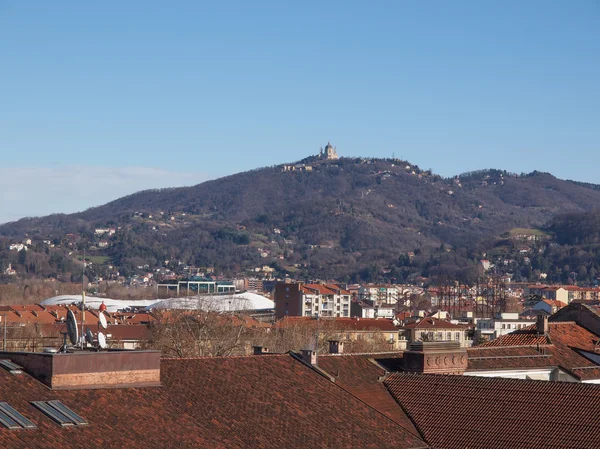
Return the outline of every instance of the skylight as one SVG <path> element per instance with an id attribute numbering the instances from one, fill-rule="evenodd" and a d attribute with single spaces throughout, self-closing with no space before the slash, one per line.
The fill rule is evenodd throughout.
<path id="1" fill-rule="evenodd" d="M 0 402 L 0 423 L 6 427 L 10 429 L 33 428 L 37 426 L 22 415 L 6 402 Z"/>
<path id="2" fill-rule="evenodd" d="M 62 426 L 81 425 L 85 425 L 88 423 L 82 418 L 59 401 L 57 400 L 50 401 L 32 401 L 31 403 L 42 412 L 49 417 Z"/>
<path id="3" fill-rule="evenodd" d="M 12 374 L 21 374 L 22 372 L 22 367 L 14 363 L 10 360 L 6 359 L 1 359 L 0 362 L 0 366 L 7 370 L 8 371 Z"/>

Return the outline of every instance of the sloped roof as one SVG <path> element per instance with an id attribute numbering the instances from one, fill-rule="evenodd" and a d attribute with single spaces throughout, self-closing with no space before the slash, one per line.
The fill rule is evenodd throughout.
<path id="1" fill-rule="evenodd" d="M 333 295 L 335 294 L 350 295 L 350 292 L 337 286 L 333 284 L 302 284 L 302 290 L 306 293 L 313 293 L 315 290 L 318 294 L 325 295 Z"/>
<path id="2" fill-rule="evenodd" d="M 534 367 L 559 367 L 567 371 L 580 380 L 600 379 L 600 366 L 588 358 L 582 355 L 581 351 L 595 352 L 596 347 L 600 342 L 600 337 L 573 322 L 549 322 L 549 335 L 538 334 L 535 325 L 502 336 L 494 340 L 473 347 L 468 350 L 469 358 L 469 370 L 486 369 L 492 370 L 499 369 L 520 369 Z"/>
<path id="3" fill-rule="evenodd" d="M 379 379 L 386 374 L 386 370 L 376 362 L 379 362 L 387 366 L 389 361 L 402 361 L 402 353 L 395 352 L 387 354 L 375 354 L 355 355 L 351 354 L 329 355 L 320 355 L 318 359 L 318 366 L 326 371 L 335 378 L 335 383 L 413 433 L 419 435 L 410 420 L 398 405 Z"/>
<path id="4" fill-rule="evenodd" d="M 389 377 L 385 383 L 391 393 L 415 423 L 427 441 L 437 449 L 511 449 L 596 448 L 600 447 L 600 386 L 577 383 L 463 376 L 433 375 L 418 375 L 397 373 Z"/>
<path id="5" fill-rule="evenodd" d="M 309 326 L 316 326 L 320 322 L 325 322 L 332 325 L 336 330 L 343 331 L 384 331 L 397 332 L 398 328 L 394 324 L 392 320 L 383 318 L 346 318 L 342 317 L 315 319 L 311 317 L 291 316 L 293 317 L 285 317 L 277 321 L 274 326 L 280 328 L 284 328 L 288 326 L 304 325 Z"/>
<path id="6" fill-rule="evenodd" d="M 464 330 L 463 326 L 458 325 L 445 320 L 440 319 L 431 317 L 427 317 L 417 321 L 406 324 L 403 328 L 410 329 L 414 328 L 425 329 L 449 329 Z"/>
<path id="7" fill-rule="evenodd" d="M 42 447 L 105 449 L 129 447 L 149 449 L 174 447 L 223 449 L 260 448 L 416 448 L 429 447 L 423 441 L 289 355 L 268 356 L 185 359 L 166 359 L 161 362 L 161 387 L 62 391 L 49 390 L 26 374 L 15 376 L 0 368 L 0 397 L 36 424 L 38 428 L 13 431 L 0 427 L 0 447 L 8 449 Z M 89 425 L 75 428 L 62 428 L 36 410 L 28 401 L 57 399 L 88 421 Z"/>
<path id="8" fill-rule="evenodd" d="M 540 302 L 543 302 L 549 305 L 558 307 L 562 308 L 567 306 L 568 305 L 559 300 L 553 300 L 545 299 Z"/>
<path id="9" fill-rule="evenodd" d="M 478 347 L 495 347 L 500 346 L 504 347 L 509 346 L 524 346 L 547 345 L 551 344 L 549 336 L 538 333 L 536 325 L 534 324 L 522 329 L 513 331 L 513 332 L 506 334 L 488 342 L 483 343 Z"/>

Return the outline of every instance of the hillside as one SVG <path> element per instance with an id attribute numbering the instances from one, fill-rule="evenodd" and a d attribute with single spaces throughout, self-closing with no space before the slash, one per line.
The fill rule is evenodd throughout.
<path id="1" fill-rule="evenodd" d="M 298 164 L 295 171 L 285 171 L 283 166 L 268 167 L 230 176 L 189 187 L 140 192 L 80 213 L 25 219 L 0 226 L 0 236 L 4 236 L 4 246 L 30 236 L 34 249 L 27 257 L 38 257 L 37 266 L 27 272 L 44 276 L 74 270 L 65 249 L 82 250 L 85 246 L 98 260 L 97 265 L 112 265 L 125 275 L 157 267 L 212 266 L 226 275 L 268 265 L 294 276 L 349 278 L 358 274 L 363 277 L 385 268 L 395 276 L 401 276 L 404 257 L 428 258 L 443 247 L 446 254 L 452 249 L 453 264 L 465 264 L 476 259 L 482 243 L 514 228 L 534 228 L 543 226 L 559 214 L 591 211 L 600 207 L 600 191 L 596 186 L 560 180 L 547 173 L 536 172 L 519 176 L 496 170 L 473 172 L 451 179 L 444 179 L 404 161 L 342 158 L 336 161 L 306 161 L 311 171 Z M 3 251 L 0 255 L 2 262 L 29 265 L 26 260 L 18 260 L 15 252 Z M 95 234 L 95 229 L 113 227 L 117 231 L 111 236 Z"/>

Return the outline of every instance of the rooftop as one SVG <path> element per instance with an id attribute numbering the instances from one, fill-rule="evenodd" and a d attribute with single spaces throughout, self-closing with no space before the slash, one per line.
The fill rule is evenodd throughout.
<path id="1" fill-rule="evenodd" d="M 600 337 L 574 322 L 550 322 L 548 335 L 539 334 L 535 325 L 502 336 L 494 340 L 473 347 L 468 350 L 469 358 L 468 370 L 520 369 L 534 367 L 559 367 L 580 380 L 600 379 L 600 365 L 592 361 L 596 357 L 585 356 L 589 353 L 597 354 L 596 349 L 600 342 Z"/>
<path id="2" fill-rule="evenodd" d="M 600 386 L 566 382 L 554 382 L 482 377 L 435 375 L 416 375 L 397 373 L 386 379 L 385 384 L 430 444 L 437 449 L 510 449 L 517 448 L 540 449 L 565 448 L 596 448 L 600 446 Z"/>
<path id="3" fill-rule="evenodd" d="M 28 374 L 14 375 L 0 368 L 0 397 L 34 423 L 36 428 L 13 431 L 0 427 L 0 448 L 58 447 L 65 448 L 167 448 L 171 447 L 224 449 L 237 448 L 418 448 L 429 447 L 420 438 L 289 355 L 264 355 L 266 356 L 184 359 L 162 359 L 161 364 L 161 387 L 143 388 L 121 388 L 68 391 L 51 391 Z M 37 410 L 30 402 L 58 399 L 90 424 L 75 429 L 63 428 Z"/>
<path id="4" fill-rule="evenodd" d="M 431 317 L 427 317 L 411 323 L 406 324 L 403 328 L 410 329 L 416 328 L 421 329 L 449 329 L 464 330 L 463 326 L 452 323 L 449 321 L 443 320 L 436 318 Z"/>

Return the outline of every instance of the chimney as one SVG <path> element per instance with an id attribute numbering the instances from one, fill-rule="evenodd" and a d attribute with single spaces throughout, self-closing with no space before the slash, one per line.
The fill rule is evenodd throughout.
<path id="1" fill-rule="evenodd" d="M 253 346 L 254 355 L 261 355 L 265 354 L 269 352 L 268 348 L 267 348 L 260 346 Z"/>
<path id="2" fill-rule="evenodd" d="M 153 351 L 108 350 L 99 352 L 82 351 L 70 353 L 44 352 L 40 353 L 24 352 L 0 352 L 0 359 L 8 359 L 14 364 L 21 366 L 22 370 L 53 390 L 74 389 L 119 388 L 160 386 L 160 351 Z"/>
<path id="3" fill-rule="evenodd" d="M 549 333 L 549 329 L 548 318 L 546 315 L 538 315 L 536 325 L 537 329 L 537 333 L 545 335 Z"/>
<path id="4" fill-rule="evenodd" d="M 317 365 L 317 356 L 316 351 L 308 349 L 305 349 L 301 350 L 301 356 L 303 361 L 308 364 L 313 365 Z"/>
<path id="5" fill-rule="evenodd" d="M 405 372 L 443 374 L 457 374 L 461 375 L 466 371 L 468 355 L 466 349 L 462 347 L 459 342 L 451 341 L 442 341 L 426 342 L 417 341 L 411 343 L 408 350 L 403 353 L 403 369 Z"/>
<path id="6" fill-rule="evenodd" d="M 332 354 L 342 354 L 343 352 L 344 343 L 338 340 L 329 340 L 329 353 Z"/>

